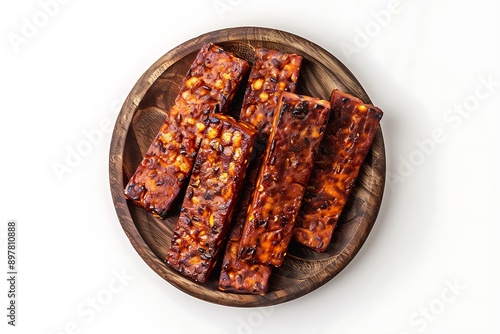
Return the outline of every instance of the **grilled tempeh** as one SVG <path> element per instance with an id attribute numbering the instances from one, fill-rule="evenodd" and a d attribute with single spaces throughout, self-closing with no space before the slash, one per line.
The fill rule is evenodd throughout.
<path id="1" fill-rule="evenodd" d="M 383 114 L 379 108 L 365 104 L 359 99 L 349 94 L 334 89 L 330 100 L 332 109 L 330 119 L 316 158 L 313 170 L 304 196 L 303 203 L 298 215 L 294 232 L 294 240 L 319 252 L 324 252 L 330 243 L 333 232 L 355 182 L 361 166 L 369 150 Z"/>
<path id="2" fill-rule="evenodd" d="M 142 207 L 161 217 L 165 218 L 170 207 L 178 195 L 190 173 L 209 114 L 219 112 L 223 113 L 227 111 L 230 102 L 249 67 L 248 63 L 217 46 L 212 44 L 206 44 L 200 50 L 190 68 L 172 107 L 169 111 L 166 119 L 134 174 L 129 181 L 124 191 L 127 198 Z"/>
<path id="3" fill-rule="evenodd" d="M 206 282 L 216 262 L 217 254 L 222 247 L 229 228 L 231 216 L 235 206 L 236 199 L 243 183 L 251 152 L 256 139 L 256 130 L 251 126 L 243 122 L 238 122 L 228 116 L 220 115 L 214 115 L 210 119 L 194 165 L 180 214 L 166 259 L 169 265 L 186 276 L 200 282 Z"/>
<path id="4" fill-rule="evenodd" d="M 255 126 L 259 133 L 259 141 L 266 141 L 269 135 L 273 120 L 275 109 L 282 92 L 294 92 L 296 88 L 303 58 L 300 55 L 283 53 L 275 50 L 271 50 L 264 48 L 257 48 L 255 54 L 255 60 L 250 72 L 246 90 L 240 115 L 240 120 L 243 120 Z"/>
<path id="5" fill-rule="evenodd" d="M 239 120 L 244 120 L 256 127 L 259 132 L 259 140 L 262 146 L 267 140 L 273 120 L 274 113 L 282 91 L 294 92 L 297 85 L 302 59 L 301 55 L 289 54 L 263 48 L 256 48 L 255 59 L 250 72 Z M 238 251 L 243 227 L 262 160 L 262 152 L 258 152 L 256 158 L 250 162 L 245 183 L 245 187 L 240 196 L 225 251 L 219 281 L 219 290 L 242 293 L 263 294 L 267 293 L 272 267 L 266 265 L 254 264 L 238 258 Z"/>
<path id="6" fill-rule="evenodd" d="M 251 161 L 247 171 L 247 175 L 245 181 L 245 186 L 240 196 L 225 249 L 219 280 L 218 286 L 220 290 L 239 293 L 260 294 L 265 294 L 268 289 L 268 285 L 272 270 L 269 265 L 256 264 L 243 260 L 238 257 L 238 252 L 244 224 L 248 207 L 250 203 L 257 179 L 262 155 L 260 153 L 257 158 Z"/>
<path id="7" fill-rule="evenodd" d="M 281 265 L 287 250 L 292 234 L 292 230 L 313 165 L 314 157 L 323 135 L 330 111 L 330 104 L 326 101 L 315 98 L 284 92 L 276 109 L 272 130 L 267 144 L 263 162 L 243 229 L 239 252 L 239 258 L 256 263 L 277 266 Z"/>

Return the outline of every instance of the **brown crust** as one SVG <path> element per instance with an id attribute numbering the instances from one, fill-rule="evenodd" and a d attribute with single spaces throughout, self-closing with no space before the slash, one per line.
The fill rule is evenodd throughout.
<path id="1" fill-rule="evenodd" d="M 302 57 L 295 54 L 289 54 L 263 48 L 257 48 L 255 54 L 255 60 L 251 69 L 239 118 L 248 122 L 257 128 L 259 132 L 259 141 L 264 144 L 267 140 L 273 120 L 274 112 L 279 101 L 279 97 L 283 91 L 294 92 L 296 88 L 302 61 Z M 263 160 L 262 152 L 258 152 L 256 158 L 250 163 L 245 182 L 245 187 L 240 195 L 225 251 L 218 285 L 220 290 L 239 293 L 263 294 L 267 292 L 272 269 L 270 266 L 252 263 L 238 258 L 238 250 L 246 215 L 258 177 L 259 167 Z"/>
<path id="2" fill-rule="evenodd" d="M 204 131 L 209 114 L 217 112 L 225 113 L 243 77 L 250 67 L 246 61 L 238 58 L 213 44 L 206 44 L 200 50 L 190 68 L 172 107 L 169 111 L 165 121 L 156 137 L 153 141 L 141 163 L 125 188 L 125 196 L 136 204 L 165 219 L 172 203 L 177 197 L 190 173 L 201 138 L 200 134 Z"/>
<path id="3" fill-rule="evenodd" d="M 256 130 L 249 125 L 236 121 L 229 116 L 215 115 L 210 119 L 195 162 L 180 214 L 166 259 L 170 266 L 184 275 L 200 282 L 206 282 L 216 262 L 218 252 L 222 247 L 229 228 L 230 221 L 237 197 L 243 183 L 251 152 L 256 139 Z"/>
<path id="4" fill-rule="evenodd" d="M 326 251 L 339 218 L 354 185 L 361 166 L 369 150 L 383 114 L 379 108 L 364 103 L 359 99 L 349 94 L 334 89 L 330 98 L 332 113 L 323 140 L 315 160 L 314 168 L 304 196 L 303 203 L 296 221 L 296 227 L 294 231 L 294 240 L 319 252 Z"/>
<path id="5" fill-rule="evenodd" d="M 263 163 L 245 222 L 240 243 L 239 258 L 256 263 L 277 266 L 281 265 L 287 250 L 292 234 L 292 230 L 313 165 L 315 154 L 323 135 L 330 111 L 330 104 L 326 101 L 315 98 L 284 92 L 277 107 L 269 140 L 267 144 Z"/>

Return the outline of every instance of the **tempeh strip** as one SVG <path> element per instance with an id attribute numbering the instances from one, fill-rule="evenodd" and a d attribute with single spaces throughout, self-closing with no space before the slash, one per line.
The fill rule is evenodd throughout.
<path id="1" fill-rule="evenodd" d="M 267 141 L 273 121 L 275 109 L 277 105 L 282 92 L 294 92 L 296 88 L 303 58 L 300 55 L 283 53 L 275 50 L 271 50 L 264 48 L 257 48 L 255 54 L 255 60 L 250 72 L 247 85 L 240 114 L 240 119 L 252 124 L 259 131 L 259 141 Z"/>
<path id="2" fill-rule="evenodd" d="M 229 116 L 215 115 L 210 119 L 195 162 L 171 243 L 166 259 L 167 263 L 174 269 L 186 276 L 200 282 L 206 282 L 216 262 L 218 252 L 223 246 L 229 227 L 231 218 L 237 197 L 243 183 L 250 156 L 256 139 L 256 130 L 251 126 L 245 123 L 236 121 Z"/>
<path id="3" fill-rule="evenodd" d="M 330 104 L 326 101 L 315 98 L 284 92 L 277 107 L 269 140 L 267 144 L 263 162 L 243 229 L 239 252 L 240 258 L 256 263 L 276 266 L 280 266 L 285 256 L 292 234 L 295 221 L 312 168 L 315 154 L 322 138 L 330 111 Z"/>
<path id="4" fill-rule="evenodd" d="M 190 173 L 209 114 L 217 112 L 225 113 L 243 77 L 250 67 L 246 61 L 238 58 L 213 44 L 206 44 L 200 50 L 190 68 L 172 107 L 169 111 L 165 121 L 150 146 L 145 156 L 125 188 L 125 196 L 136 204 L 165 219 L 169 208 L 180 192 Z"/>
<path id="5" fill-rule="evenodd" d="M 280 96 L 283 91 L 294 92 L 296 88 L 302 61 L 302 57 L 295 54 L 289 54 L 263 48 L 256 48 L 255 59 L 251 69 L 240 114 L 240 120 L 244 120 L 256 127 L 259 132 L 259 140 L 262 144 L 256 147 L 263 147 L 269 135 L 275 110 Z M 272 267 L 265 265 L 255 264 L 239 259 L 237 255 L 243 227 L 262 160 L 262 150 L 249 165 L 244 188 L 241 194 L 233 220 L 223 259 L 219 282 L 219 290 L 241 293 L 265 294 L 268 288 Z"/>
<path id="6" fill-rule="evenodd" d="M 359 99 L 349 94 L 334 89 L 330 99 L 332 111 L 323 140 L 315 160 L 314 168 L 311 175 L 297 220 L 294 232 L 294 240 L 319 252 L 324 252 L 330 243 L 333 232 L 354 185 L 361 166 L 370 148 L 383 114 L 379 108 L 364 103 Z"/>
<path id="7" fill-rule="evenodd" d="M 268 291 L 269 280 L 272 270 L 272 266 L 251 263 L 238 257 L 238 252 L 244 224 L 248 207 L 251 200 L 252 196 L 258 176 L 261 154 L 256 159 L 252 160 L 249 165 L 245 182 L 245 186 L 242 191 L 232 223 L 232 225 L 226 245 L 219 280 L 218 286 L 220 290 L 239 293 L 258 294 L 264 294 Z"/>

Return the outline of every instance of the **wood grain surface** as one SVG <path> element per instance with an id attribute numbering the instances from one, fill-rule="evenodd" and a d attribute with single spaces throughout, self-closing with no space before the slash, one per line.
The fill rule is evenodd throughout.
<path id="1" fill-rule="evenodd" d="M 379 128 L 370 151 L 361 169 L 356 185 L 351 194 L 328 249 L 325 253 L 317 253 L 297 244 L 292 243 L 282 266 L 273 270 L 268 293 L 262 296 L 227 293 L 217 290 L 218 269 L 214 269 L 214 275 L 206 284 L 200 284 L 182 276 L 167 266 L 164 261 L 178 216 L 178 204 L 170 216 L 163 220 L 128 202 L 123 195 L 124 187 L 138 165 L 165 118 L 166 114 L 173 102 L 188 69 L 202 45 L 209 42 L 216 44 L 244 59 L 253 62 L 254 47 L 264 47 L 290 53 L 296 53 L 304 57 L 297 93 L 328 100 L 332 90 L 336 88 L 357 96 L 367 103 L 372 103 L 360 84 L 348 69 L 329 52 L 307 40 L 289 33 L 272 29 L 253 27 L 239 27 L 214 31 L 189 40 L 165 54 L 141 76 L 124 103 L 115 125 L 110 149 L 109 166 L 111 192 L 117 214 L 122 227 L 134 248 L 149 266 L 159 275 L 174 286 L 195 297 L 218 304 L 243 307 L 274 305 L 300 297 L 323 285 L 334 277 L 351 261 L 365 241 L 375 222 L 381 202 L 385 183 L 385 152 L 382 132 Z M 241 88 L 233 103 L 230 114 L 238 115 L 245 84 Z"/>

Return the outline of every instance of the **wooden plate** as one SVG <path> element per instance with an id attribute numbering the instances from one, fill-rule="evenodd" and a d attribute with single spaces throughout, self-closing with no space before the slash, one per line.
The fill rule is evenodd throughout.
<path id="1" fill-rule="evenodd" d="M 319 254 L 295 244 L 290 245 L 287 257 L 282 266 L 273 271 L 268 293 L 263 296 L 245 295 L 222 292 L 217 289 L 217 271 L 206 284 L 198 284 L 170 269 L 164 261 L 178 214 L 178 210 L 163 221 L 130 203 L 124 197 L 123 190 L 128 180 L 134 172 L 162 123 L 179 90 L 183 79 L 195 56 L 203 44 L 212 42 L 251 62 L 255 47 L 265 47 L 291 53 L 296 53 L 304 57 L 297 93 L 328 99 L 332 90 L 336 88 L 358 96 L 367 103 L 372 103 L 361 85 L 341 62 L 322 48 L 303 38 L 289 33 L 272 29 L 252 27 L 239 27 L 210 32 L 188 41 L 168 52 L 149 68 L 138 81 L 126 99 L 116 122 L 111 144 L 109 161 L 111 190 L 116 211 L 122 226 L 132 245 L 144 260 L 155 272 L 177 288 L 195 297 L 218 304 L 243 307 L 273 305 L 300 297 L 319 287 L 337 275 L 354 257 L 366 239 L 375 222 L 382 198 L 385 180 L 385 153 L 382 133 L 379 129 L 342 216 L 329 248 L 325 253 Z M 241 98 L 243 89 L 241 89 L 236 99 Z M 232 110 L 235 115 L 240 110 Z"/>

